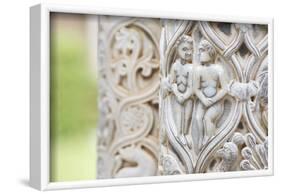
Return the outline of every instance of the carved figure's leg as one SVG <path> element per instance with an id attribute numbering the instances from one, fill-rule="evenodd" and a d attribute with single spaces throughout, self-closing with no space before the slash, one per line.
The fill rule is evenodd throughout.
<path id="1" fill-rule="evenodd" d="M 183 129 L 183 134 L 185 135 L 189 135 L 190 129 L 191 118 L 192 114 L 193 106 L 193 101 L 191 100 L 187 100 L 184 105 L 185 115 L 184 121 L 185 119 L 185 125 Z"/>
<path id="2" fill-rule="evenodd" d="M 203 138 L 205 135 L 204 127 L 203 123 L 203 119 L 205 112 L 206 108 L 199 100 L 196 112 L 196 120 L 195 118 L 196 122 L 197 132 L 197 137 L 196 141 L 198 146 L 198 151 L 200 150 L 203 144 Z"/>
<path id="3" fill-rule="evenodd" d="M 223 109 L 223 104 L 221 103 L 217 103 L 209 107 L 204 116 L 203 120 L 205 132 L 206 137 L 204 138 L 207 140 L 213 136 L 215 135 L 216 129 L 216 120 L 221 116 Z"/>
<path id="4" fill-rule="evenodd" d="M 184 119 L 181 118 L 184 113 L 183 111 L 184 111 L 183 107 L 182 107 L 183 105 L 178 103 L 177 99 L 176 101 L 176 97 L 174 94 L 171 99 L 172 105 L 173 116 L 175 124 L 177 129 L 177 133 L 176 136 L 180 139 L 181 134 L 182 136 L 183 122 L 182 120 Z"/>
<path id="5" fill-rule="evenodd" d="M 192 141 L 189 135 L 190 135 L 190 127 L 192 114 L 193 108 L 193 101 L 191 100 L 187 100 L 184 105 L 183 110 L 184 108 L 185 115 L 183 119 L 181 120 L 184 120 L 183 135 L 186 140 L 188 146 L 191 150 L 192 145 Z"/>

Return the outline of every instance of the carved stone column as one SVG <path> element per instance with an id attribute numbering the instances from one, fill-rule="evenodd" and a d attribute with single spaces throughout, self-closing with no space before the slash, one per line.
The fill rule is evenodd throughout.
<path id="1" fill-rule="evenodd" d="M 99 40 L 98 45 L 99 67 L 99 101 L 100 119 L 98 131 L 98 173 L 97 178 L 133 177 L 143 176 L 152 176 L 157 174 L 159 147 L 158 139 L 159 135 L 158 97 L 159 87 L 159 54 L 160 20 L 135 18 L 99 16 Z"/>
<path id="2" fill-rule="evenodd" d="M 266 169 L 268 165 L 267 159 L 268 151 L 267 139 L 268 127 L 268 98 L 267 92 L 268 88 L 267 63 L 267 51 L 268 47 L 267 26 L 257 25 L 188 21 L 162 20 L 163 25 L 160 43 L 161 84 L 160 91 L 160 124 L 161 132 L 160 136 L 161 152 L 159 163 L 159 173 L 165 175 L 233 171 L 260 169 Z"/>

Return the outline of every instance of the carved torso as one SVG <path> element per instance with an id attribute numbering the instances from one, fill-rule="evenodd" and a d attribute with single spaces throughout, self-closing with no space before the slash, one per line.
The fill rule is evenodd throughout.
<path id="1" fill-rule="evenodd" d="M 173 71 L 175 78 L 175 80 L 174 80 L 177 86 L 178 90 L 180 93 L 184 93 L 187 89 L 189 86 L 190 88 L 190 83 L 188 83 L 188 81 L 191 71 L 191 64 L 182 64 L 178 61 L 176 61 L 173 66 Z"/>
<path id="2" fill-rule="evenodd" d="M 209 66 L 201 66 L 198 71 L 200 76 L 200 89 L 201 89 L 203 94 L 208 98 L 211 98 L 217 94 L 217 92 L 219 84 L 219 73 L 217 73 L 221 70 L 220 66 L 216 65 L 211 65 Z"/>

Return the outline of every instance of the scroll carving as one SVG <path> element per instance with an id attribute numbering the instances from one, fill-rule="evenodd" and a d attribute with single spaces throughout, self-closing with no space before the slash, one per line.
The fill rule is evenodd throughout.
<path id="1" fill-rule="evenodd" d="M 157 165 L 159 149 L 158 137 L 159 131 L 158 101 L 159 81 L 159 50 L 160 24 L 159 20 L 143 19 L 119 17 L 99 16 L 99 41 L 98 45 L 99 49 L 99 89 L 100 97 L 99 101 L 100 113 L 100 120 L 98 132 L 98 178 L 117 178 L 147 176 L 152 176 L 157 174 Z"/>
<path id="2" fill-rule="evenodd" d="M 159 173 L 165 175 L 232 171 L 266 169 L 268 164 L 267 160 L 268 148 L 267 142 L 268 128 L 268 97 L 267 92 L 268 88 L 267 55 L 267 26 L 258 25 L 187 21 L 162 20 L 162 30 L 160 44 L 161 83 L 160 92 L 160 132 L 161 154 L 159 158 Z"/>

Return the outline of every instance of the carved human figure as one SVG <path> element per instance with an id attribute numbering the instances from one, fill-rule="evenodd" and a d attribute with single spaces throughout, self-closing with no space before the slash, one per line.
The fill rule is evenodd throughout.
<path id="1" fill-rule="evenodd" d="M 192 85 L 193 67 L 192 61 L 193 53 L 193 41 L 191 37 L 187 35 L 182 35 L 177 42 L 176 46 L 177 52 L 177 57 L 178 57 L 172 65 L 169 77 L 170 87 L 171 92 L 175 95 L 172 96 L 172 105 L 174 112 L 173 114 L 177 129 L 177 137 L 185 146 L 186 144 L 191 148 L 191 142 L 188 137 L 192 110 L 193 104 L 192 99 L 190 98 L 193 93 Z"/>
<path id="2" fill-rule="evenodd" d="M 227 81 L 224 69 L 221 65 L 215 64 L 216 50 L 208 41 L 203 39 L 199 44 L 199 60 L 201 65 L 197 66 L 194 75 L 194 91 L 199 100 L 198 101 L 196 116 L 196 124 L 199 136 L 197 140 L 199 151 L 203 145 L 209 141 L 211 137 L 215 135 L 216 127 L 216 122 L 218 118 L 222 115 L 223 111 L 223 102 L 220 101 L 227 94 Z"/>

